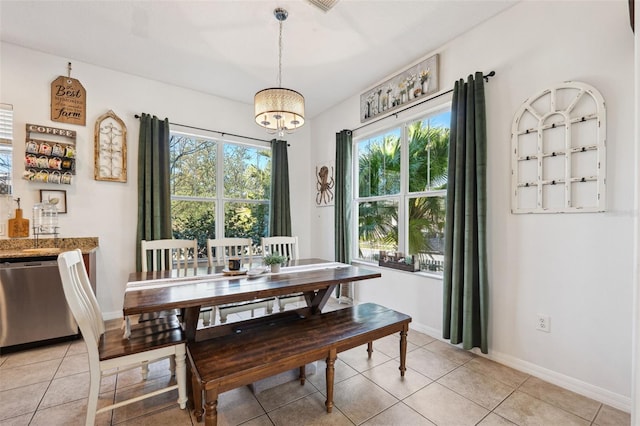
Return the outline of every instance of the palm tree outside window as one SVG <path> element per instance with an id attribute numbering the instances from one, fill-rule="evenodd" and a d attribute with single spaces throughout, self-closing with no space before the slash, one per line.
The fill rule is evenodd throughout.
<path id="1" fill-rule="evenodd" d="M 444 235 L 450 115 L 450 109 L 436 111 L 418 119 L 408 121 L 397 127 L 355 141 L 356 152 L 354 156 L 357 186 L 357 192 L 354 204 L 357 208 L 358 228 L 358 247 L 354 258 L 377 263 L 380 250 L 416 255 L 419 260 L 421 270 L 441 274 L 443 270 L 444 246 Z"/>

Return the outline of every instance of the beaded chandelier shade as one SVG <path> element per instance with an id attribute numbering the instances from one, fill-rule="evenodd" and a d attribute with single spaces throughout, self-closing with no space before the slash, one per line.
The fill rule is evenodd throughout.
<path id="1" fill-rule="evenodd" d="M 290 133 L 304 124 L 304 98 L 299 92 L 281 87 L 282 71 L 282 24 L 289 14 L 286 10 L 278 8 L 274 12 L 275 17 L 279 22 L 279 57 L 278 80 L 278 87 L 264 89 L 256 93 L 254 99 L 255 122 L 266 129 L 268 133 L 278 134 L 278 136 L 284 136 L 285 133 Z"/>

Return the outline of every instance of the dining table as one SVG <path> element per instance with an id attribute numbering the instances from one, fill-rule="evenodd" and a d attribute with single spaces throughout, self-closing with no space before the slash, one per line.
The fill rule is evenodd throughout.
<path id="1" fill-rule="evenodd" d="M 277 273 L 271 273 L 266 266 L 253 266 L 245 272 L 229 271 L 222 265 L 210 267 L 196 267 L 185 272 L 175 270 L 140 272 L 133 272 L 129 276 L 124 295 L 123 315 L 127 318 L 136 315 L 179 309 L 187 340 L 196 342 L 231 333 L 238 333 L 245 329 L 269 321 L 275 323 L 280 319 L 292 315 L 306 316 L 319 315 L 338 285 L 381 277 L 382 273 L 357 266 L 315 258 L 288 261 Z M 291 310 L 229 323 L 198 327 L 199 314 L 202 308 L 238 303 L 247 303 L 292 294 L 303 294 L 306 302 L 306 306 Z"/>

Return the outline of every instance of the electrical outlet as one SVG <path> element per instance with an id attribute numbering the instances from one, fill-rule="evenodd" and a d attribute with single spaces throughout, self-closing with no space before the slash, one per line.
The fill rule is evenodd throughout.
<path id="1" fill-rule="evenodd" d="M 549 333 L 550 331 L 550 316 L 542 314 L 538 314 L 537 317 L 537 322 L 536 329 L 545 332 Z"/>

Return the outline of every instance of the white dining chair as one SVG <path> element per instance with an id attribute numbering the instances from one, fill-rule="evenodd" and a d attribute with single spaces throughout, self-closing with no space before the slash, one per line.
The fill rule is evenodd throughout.
<path id="1" fill-rule="evenodd" d="M 158 240 L 141 240 L 141 272 L 170 270 L 171 271 L 176 270 L 181 275 L 185 276 L 190 273 L 194 274 L 197 268 L 198 254 L 197 239 L 160 239 Z M 144 314 L 139 319 L 141 322 L 176 314 L 176 311 L 169 311 L 150 314 Z M 202 312 L 203 323 L 207 326 L 210 322 L 211 310 L 204 308 Z"/>
<path id="2" fill-rule="evenodd" d="M 263 256 L 277 252 L 281 255 L 286 257 L 290 260 L 297 260 L 299 257 L 298 240 L 298 236 L 274 236 L 272 237 L 263 237 L 261 240 L 262 252 Z M 287 304 L 302 302 L 306 302 L 303 294 L 295 294 L 293 295 L 277 297 L 277 300 L 279 311 L 282 312 Z"/>
<path id="3" fill-rule="evenodd" d="M 277 252 L 281 255 L 286 257 L 290 260 L 296 260 L 299 258 L 298 241 L 298 236 L 275 236 L 273 237 L 263 237 L 261 240 L 262 252 L 263 256 Z"/>
<path id="4" fill-rule="evenodd" d="M 216 265 L 227 265 L 229 257 L 240 257 L 241 261 L 241 265 L 246 265 L 250 269 L 252 264 L 253 246 L 253 241 L 249 238 L 220 238 L 218 239 L 208 239 L 207 244 L 208 264 L 210 268 Z M 256 309 L 264 308 L 267 314 L 272 314 L 275 298 L 268 298 L 241 303 L 221 305 L 217 307 L 221 323 L 226 323 L 229 314 L 250 311 L 251 317 L 255 315 Z"/>
<path id="5" fill-rule="evenodd" d="M 152 271 L 171 270 L 175 269 L 186 274 L 192 267 L 194 271 L 197 267 L 198 251 L 197 240 L 177 239 L 162 239 L 158 240 L 141 240 L 141 266 L 142 272 Z"/>
<path id="6" fill-rule="evenodd" d="M 160 327 L 154 322 L 138 324 L 132 327 L 130 336 L 127 340 L 120 329 L 105 330 L 102 313 L 91 287 L 80 249 L 61 253 L 58 257 L 58 267 L 66 300 L 75 318 L 87 347 L 90 376 L 90 385 L 87 406 L 86 425 L 93 426 L 97 414 L 107 411 L 167 392 L 178 390 L 178 403 L 181 409 L 185 409 L 187 400 L 186 387 L 186 338 L 177 319 L 165 320 Z M 97 409 L 101 378 L 135 368 L 146 367 L 149 363 L 166 359 L 174 359 L 176 383 L 157 390 L 140 395 Z"/>
<path id="7" fill-rule="evenodd" d="M 251 269 L 253 250 L 252 251 L 253 243 L 250 238 L 221 238 L 217 239 L 207 239 L 207 250 L 208 266 L 212 267 L 216 265 L 227 265 L 230 257 L 239 257 L 242 265 L 247 265 L 247 267 Z"/>

